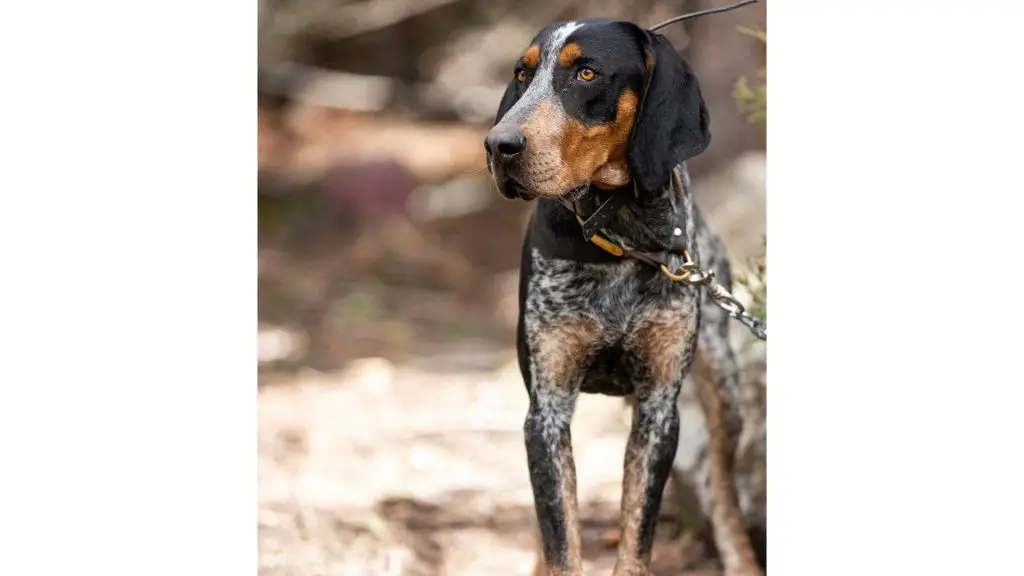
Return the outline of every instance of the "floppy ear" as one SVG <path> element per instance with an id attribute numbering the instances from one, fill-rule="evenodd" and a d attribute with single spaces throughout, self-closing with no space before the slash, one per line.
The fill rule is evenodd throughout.
<path id="1" fill-rule="evenodd" d="M 516 99 L 516 85 L 514 81 L 509 83 L 503 95 L 496 114 L 494 124 L 495 126 L 502 118 L 515 103 Z"/>
<path id="2" fill-rule="evenodd" d="M 709 115 L 702 97 L 697 79 L 690 67 L 663 35 L 640 30 L 647 77 L 646 84 L 633 130 L 628 151 L 629 168 L 639 189 L 646 191 L 659 189 L 668 182 L 673 168 L 680 163 L 704 152 L 710 142 Z"/>

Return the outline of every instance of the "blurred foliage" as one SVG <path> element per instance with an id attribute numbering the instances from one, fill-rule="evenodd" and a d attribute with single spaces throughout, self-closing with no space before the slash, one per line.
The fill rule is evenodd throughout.
<path id="1" fill-rule="evenodd" d="M 766 237 L 762 238 L 765 249 L 758 255 L 749 259 L 748 264 L 749 273 L 738 275 L 736 281 L 747 289 L 751 296 L 751 303 L 747 308 L 750 313 L 763 319 L 767 320 L 766 310 Z M 765 82 L 751 89 L 745 76 L 739 79 L 735 85 L 734 94 L 738 107 L 747 117 L 749 121 L 759 123 L 765 128 L 767 115 L 766 88 Z M 739 27 L 738 31 L 766 43 L 766 31 L 743 27 Z M 766 72 L 763 68 L 759 74 L 762 78 L 766 77 Z"/>
<path id="2" fill-rule="evenodd" d="M 763 81 L 760 85 L 751 87 L 746 76 L 742 76 L 736 83 L 734 89 L 734 96 L 740 110 L 751 123 L 760 123 L 763 127 L 766 123 L 767 108 L 766 95 L 766 85 Z M 738 27 L 740 32 L 766 43 L 766 31 L 742 27 Z M 758 75 L 762 78 L 766 77 L 766 72 L 763 68 Z"/>
<path id="3" fill-rule="evenodd" d="M 751 301 L 747 308 L 748 312 L 767 321 L 766 311 L 767 305 L 766 300 L 766 236 L 761 241 L 765 245 L 765 249 L 758 255 L 749 259 L 748 264 L 749 273 L 738 275 L 736 282 L 744 287 L 751 295 Z"/>

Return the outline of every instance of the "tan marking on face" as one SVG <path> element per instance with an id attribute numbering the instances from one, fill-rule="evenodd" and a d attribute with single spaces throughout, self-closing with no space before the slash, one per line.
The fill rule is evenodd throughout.
<path id="1" fill-rule="evenodd" d="M 527 185 L 540 196 L 558 196 L 575 187 L 588 182 L 603 188 L 614 188 L 627 184 L 631 178 L 628 166 L 628 143 L 637 111 L 637 95 L 628 88 L 618 98 L 615 120 L 611 123 L 589 126 L 567 117 L 560 104 L 551 99 L 540 102 L 520 129 L 528 143 L 521 160 L 520 168 L 528 180 Z"/>
<path id="2" fill-rule="evenodd" d="M 523 53 L 522 57 L 524 64 L 527 68 L 534 69 L 539 66 L 541 53 L 539 44 L 532 45 Z"/>
<path id="3" fill-rule="evenodd" d="M 520 128 L 528 144 L 521 157 L 520 168 L 522 172 L 529 181 L 527 183 L 531 190 L 540 196 L 558 196 L 575 185 L 566 169 L 561 156 L 560 145 L 565 115 L 562 107 L 551 99 L 547 99 L 538 103 L 530 116 Z"/>
<path id="4" fill-rule="evenodd" d="M 578 43 L 568 43 L 561 51 L 559 55 L 558 62 L 561 67 L 570 67 L 576 60 L 582 56 L 582 50 Z"/>
<path id="5" fill-rule="evenodd" d="M 611 188 L 625 185 L 629 180 L 629 172 L 627 163 L 628 143 L 636 113 L 637 99 L 636 94 L 630 90 L 624 90 L 618 99 L 616 117 L 613 123 L 587 126 L 574 119 L 566 119 L 562 130 L 561 151 L 561 158 L 568 167 L 568 178 L 574 185 L 590 182 L 602 187 Z"/>

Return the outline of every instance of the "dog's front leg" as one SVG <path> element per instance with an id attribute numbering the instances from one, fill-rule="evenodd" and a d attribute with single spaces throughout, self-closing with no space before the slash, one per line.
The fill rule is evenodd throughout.
<path id="1" fill-rule="evenodd" d="M 543 546 L 545 563 L 549 576 L 577 576 L 582 574 L 581 544 L 576 491 L 576 475 L 571 445 L 570 426 L 575 394 L 562 394 L 543 392 L 538 395 L 532 395 L 531 404 L 524 427 L 528 463 L 536 510 Z"/>
<path id="2" fill-rule="evenodd" d="M 696 344 L 697 317 L 690 301 L 676 303 L 672 310 L 656 312 L 640 319 L 627 342 L 627 369 L 634 386 L 635 399 L 632 426 L 626 448 L 620 518 L 621 536 L 613 576 L 639 576 L 648 574 L 657 521 L 664 489 L 670 474 L 678 443 L 680 423 L 677 402 L 683 376 L 690 368 Z"/>
<path id="3" fill-rule="evenodd" d="M 537 517 L 543 545 L 545 567 L 549 576 L 582 576 L 581 542 L 576 489 L 576 474 L 571 445 L 570 423 L 586 364 L 592 356 L 597 340 L 597 330 L 593 322 L 578 319 L 566 320 L 533 324 L 530 332 L 530 406 L 524 425 L 525 443 Z"/>
<path id="4" fill-rule="evenodd" d="M 663 493 L 676 451 L 679 433 L 679 416 L 675 401 L 680 384 L 665 386 L 643 397 L 638 396 L 634 411 L 632 428 L 626 447 L 620 521 L 621 538 L 618 550 L 618 557 L 614 572 L 614 576 L 636 576 L 648 574 L 655 531 Z"/>

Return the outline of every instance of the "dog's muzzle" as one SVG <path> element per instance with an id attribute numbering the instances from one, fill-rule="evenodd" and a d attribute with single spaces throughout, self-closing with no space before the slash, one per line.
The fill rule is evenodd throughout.
<path id="1" fill-rule="evenodd" d="M 526 146 L 526 138 L 517 127 L 499 124 L 493 128 L 485 139 L 485 148 L 490 159 L 498 165 L 504 168 L 516 161 Z"/>
<path id="2" fill-rule="evenodd" d="M 484 142 L 486 154 L 487 168 L 492 175 L 499 191 L 503 196 L 509 199 L 521 198 L 526 199 L 532 198 L 531 194 L 527 193 L 521 183 L 510 175 L 526 145 L 526 138 L 516 126 L 499 124 L 490 131 Z"/>

